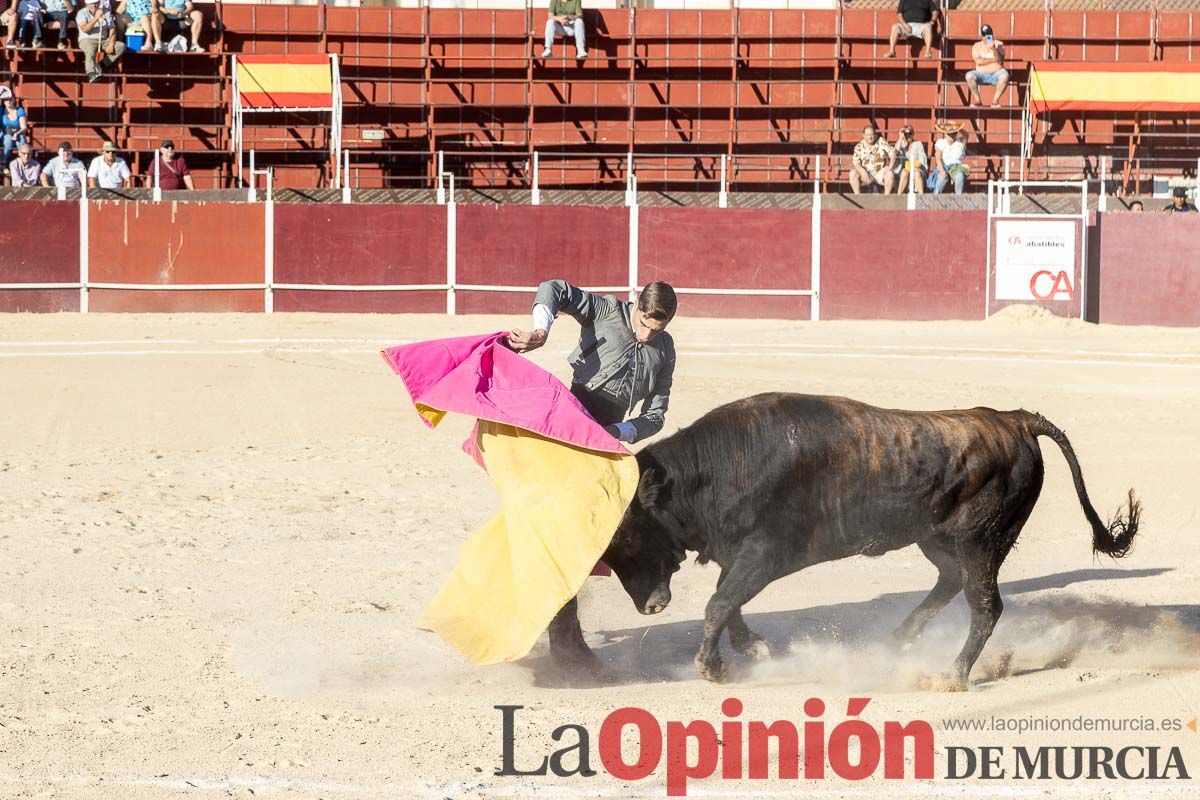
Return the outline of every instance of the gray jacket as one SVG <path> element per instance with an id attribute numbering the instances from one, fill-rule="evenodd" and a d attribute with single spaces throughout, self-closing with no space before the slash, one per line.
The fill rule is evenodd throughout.
<path id="1" fill-rule="evenodd" d="M 637 431 L 636 440 L 654 435 L 662 429 L 667 411 L 676 358 L 673 339 L 664 331 L 646 344 L 638 343 L 633 331 L 631 317 L 632 303 L 622 301 L 611 295 L 597 295 L 578 288 L 561 279 L 540 283 L 534 303 L 546 306 L 553 315 L 564 313 L 576 319 L 582 327 L 579 343 L 569 357 L 574 384 L 581 384 L 588 392 L 595 391 L 632 362 L 634 371 L 633 389 L 627 418 L 638 402 L 643 402 L 639 416 L 629 419 Z"/>

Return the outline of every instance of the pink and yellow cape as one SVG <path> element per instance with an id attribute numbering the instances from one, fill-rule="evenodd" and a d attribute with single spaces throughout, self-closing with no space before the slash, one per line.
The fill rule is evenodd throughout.
<path id="1" fill-rule="evenodd" d="M 501 510 L 460 547 L 458 565 L 420 618 L 419 626 L 437 632 L 474 664 L 493 664 L 526 656 L 557 611 L 577 593 L 606 548 L 637 488 L 638 468 L 634 456 L 597 424 L 557 378 L 504 346 L 504 333 L 428 341 L 383 350 L 383 357 L 403 381 L 421 418 L 432 429 L 450 412 L 477 417 L 476 429 L 462 447 L 486 470 L 500 493 Z"/>

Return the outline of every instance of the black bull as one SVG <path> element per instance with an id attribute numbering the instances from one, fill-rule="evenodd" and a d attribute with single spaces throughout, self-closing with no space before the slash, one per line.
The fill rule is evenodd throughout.
<path id="1" fill-rule="evenodd" d="M 1037 413 L 979 408 L 958 411 L 924 412 L 881 409 L 843 398 L 774 393 L 755 396 L 717 408 L 678 433 L 637 453 L 641 474 L 638 490 L 604 556 L 641 613 L 658 613 L 670 602 L 670 579 L 689 550 L 698 552 L 698 562 L 714 561 L 722 568 L 716 590 L 706 606 L 703 641 L 695 660 L 702 677 L 718 681 L 726 677 L 718 643 L 725 629 L 735 650 L 759 658 L 770 654 L 765 642 L 742 620 L 741 607 L 774 580 L 814 564 L 855 555 L 875 556 L 916 543 L 940 575 L 931 592 L 896 630 L 897 641 L 904 647 L 962 590 L 971 611 L 970 633 L 948 676 L 952 686 L 961 689 L 1002 612 L 997 573 L 1039 498 L 1044 466 L 1036 437 L 1048 436 L 1062 449 L 1091 530 L 1093 550 L 1115 557 L 1126 555 L 1137 532 L 1141 505 L 1130 490 L 1127 515 L 1102 523 L 1088 498 L 1076 456 L 1064 433 Z"/>

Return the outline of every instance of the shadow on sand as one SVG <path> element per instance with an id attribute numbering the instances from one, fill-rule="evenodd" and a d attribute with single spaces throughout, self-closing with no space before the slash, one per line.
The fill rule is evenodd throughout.
<path id="1" fill-rule="evenodd" d="M 1152 577 L 1171 571 L 1167 568 L 1123 569 L 1091 568 L 1001 583 L 1005 611 L 971 676 L 976 683 L 1063 667 L 1200 668 L 1200 605 L 1153 606 L 1128 604 L 1113 600 L 1092 600 L 1060 593 L 1025 600 L 1022 595 L 1066 588 L 1079 583 Z M 749 626 L 769 642 L 774 657 L 764 662 L 752 662 L 735 654 L 724 640 L 722 653 L 732 668 L 731 682 L 747 684 L 814 683 L 850 690 L 905 691 L 919 687 L 925 677 L 947 670 L 967 636 L 969 613 L 961 594 L 928 627 L 912 649 L 900 654 L 891 642 L 891 632 L 927 594 L 923 591 L 888 593 L 868 601 L 825 605 L 795 610 L 744 615 Z M 692 661 L 701 640 L 703 620 L 692 620 L 601 632 L 605 642 L 595 650 L 610 671 L 597 684 L 604 685 L 699 679 Z M 542 686 L 587 685 L 596 683 L 565 675 L 544 655 L 522 662 L 533 669 L 535 684 Z"/>

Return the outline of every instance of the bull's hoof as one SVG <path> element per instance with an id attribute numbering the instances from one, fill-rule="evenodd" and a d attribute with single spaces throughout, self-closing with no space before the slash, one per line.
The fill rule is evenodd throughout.
<path id="1" fill-rule="evenodd" d="M 695 663 L 698 671 L 701 677 L 710 682 L 719 683 L 724 683 L 728 677 L 728 669 L 723 661 L 717 660 L 711 663 L 705 663 L 698 654 L 695 659 Z"/>
<path id="2" fill-rule="evenodd" d="M 604 664 L 589 647 L 582 643 L 560 646 L 551 641 L 550 654 L 552 659 L 556 666 L 565 671 L 590 674 L 601 674 L 604 670 Z"/>
<path id="3" fill-rule="evenodd" d="M 737 643 L 735 647 L 739 653 L 755 661 L 766 661 L 772 656 L 770 647 L 766 641 L 756 635 L 745 641 Z"/>

